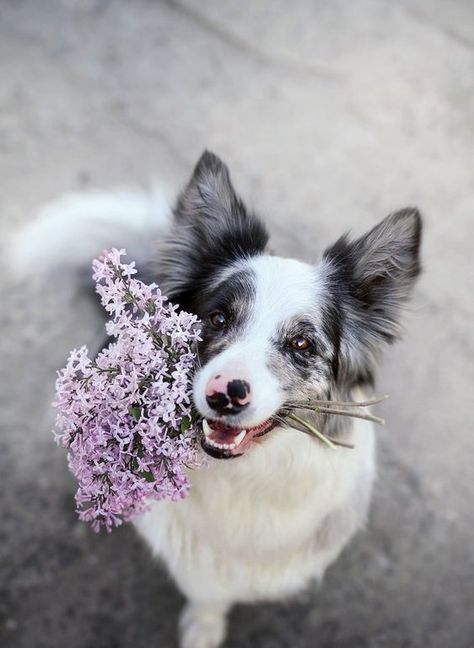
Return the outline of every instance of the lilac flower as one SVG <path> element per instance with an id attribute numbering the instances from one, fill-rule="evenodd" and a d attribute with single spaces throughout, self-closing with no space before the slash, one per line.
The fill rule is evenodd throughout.
<path id="1" fill-rule="evenodd" d="M 55 437 L 58 444 L 68 448 L 68 465 L 78 482 L 76 501 L 79 519 L 91 522 L 95 531 L 104 526 L 108 531 L 146 509 L 149 500 L 167 498 L 177 500 L 188 495 L 190 484 L 186 470 L 201 464 L 197 445 L 196 416 L 191 403 L 191 379 L 196 360 L 194 349 L 200 333 L 197 317 L 180 311 L 165 298 L 156 284 L 147 285 L 135 278 L 135 264 L 121 262 L 125 251 L 114 249 L 93 262 L 94 278 L 102 304 L 111 317 L 106 326 L 107 331 L 115 340 L 92 360 L 85 346 L 71 351 L 66 367 L 58 373 L 54 406 L 57 410 Z"/>

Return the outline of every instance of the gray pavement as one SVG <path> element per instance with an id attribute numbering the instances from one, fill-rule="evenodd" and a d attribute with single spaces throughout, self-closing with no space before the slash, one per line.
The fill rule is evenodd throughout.
<path id="1" fill-rule="evenodd" d="M 471 405 L 474 368 L 474 4 L 469 0 L 389 0 L 271 2 L 114 0 L 0 0 L 0 224 L 2 236 L 32 218 L 38 205 L 69 190 L 148 183 L 158 178 L 178 188 L 205 146 L 227 159 L 240 192 L 267 219 L 278 252 L 315 260 L 324 247 L 347 228 L 359 233 L 395 208 L 417 204 L 425 214 L 424 271 L 408 323 L 405 341 L 387 353 L 377 389 L 392 396 L 381 410 L 389 424 L 379 431 L 379 476 L 369 525 L 331 569 L 323 586 L 285 604 L 238 608 L 232 613 L 227 647 L 356 648 L 467 648 L 474 645 L 474 525 L 473 496 L 474 418 Z M 176 645 L 175 622 L 183 600 L 159 565 L 151 567 L 147 551 L 128 526 L 108 535 L 95 535 L 75 518 L 72 499 L 74 484 L 67 472 L 63 452 L 51 443 L 49 402 L 53 392 L 54 373 L 72 346 L 98 339 L 101 325 L 96 310 L 86 297 L 71 290 L 65 278 L 40 290 L 33 285 L 14 286 L 1 272 L 0 349 L 0 645 L 4 648 L 120 648 Z"/>

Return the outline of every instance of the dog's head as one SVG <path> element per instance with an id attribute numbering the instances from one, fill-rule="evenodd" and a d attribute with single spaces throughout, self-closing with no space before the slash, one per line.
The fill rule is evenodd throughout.
<path id="1" fill-rule="evenodd" d="M 419 255 L 421 219 L 416 209 L 406 209 L 390 215 L 365 235 L 352 241 L 345 235 L 324 252 L 321 262 L 314 266 L 294 260 L 271 255 L 266 251 L 268 236 L 265 227 L 244 205 L 233 189 L 227 167 L 213 154 L 206 152 L 200 159 L 176 206 L 174 228 L 161 253 L 160 266 L 161 282 L 170 299 L 201 318 L 203 329 L 199 352 L 200 362 L 194 381 L 194 403 L 204 418 L 202 447 L 214 457 L 227 458 L 242 455 L 278 423 L 278 413 L 290 402 L 301 402 L 309 398 L 331 398 L 335 393 L 350 395 L 353 388 L 372 384 L 375 361 L 382 346 L 398 338 L 401 312 L 420 270 Z"/>

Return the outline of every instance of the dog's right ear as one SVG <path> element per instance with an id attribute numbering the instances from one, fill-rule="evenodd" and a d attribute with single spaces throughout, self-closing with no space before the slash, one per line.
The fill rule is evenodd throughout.
<path id="1" fill-rule="evenodd" d="M 232 215 L 238 216 L 246 211 L 242 202 L 238 197 L 232 185 L 228 168 L 218 156 L 206 150 L 199 159 L 187 185 L 179 197 L 175 210 L 176 218 L 180 220 L 202 218 L 206 220 L 226 218 Z"/>
<path id="2" fill-rule="evenodd" d="M 254 214 L 248 212 L 243 203 L 234 190 L 227 166 L 213 153 L 205 151 L 199 160 L 187 185 L 179 197 L 174 211 L 175 221 L 172 231 L 159 252 L 158 271 L 160 284 L 169 298 L 182 307 L 193 309 L 193 296 L 210 284 L 214 275 L 228 264 L 241 258 L 248 258 L 263 252 L 268 241 L 267 229 Z"/>

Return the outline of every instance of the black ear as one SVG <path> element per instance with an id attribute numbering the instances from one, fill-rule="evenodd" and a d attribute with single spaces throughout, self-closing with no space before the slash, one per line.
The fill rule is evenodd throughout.
<path id="1" fill-rule="evenodd" d="M 268 241 L 268 235 L 264 226 L 253 214 L 248 212 L 233 188 L 227 166 L 213 153 L 205 151 L 199 160 L 189 182 L 179 197 L 174 212 L 175 220 L 172 232 L 165 242 L 160 252 L 158 273 L 164 291 L 171 299 L 185 308 L 192 308 L 193 297 L 210 284 L 214 275 L 225 266 L 241 258 L 247 258 L 262 253 Z"/>
<path id="2" fill-rule="evenodd" d="M 421 217 L 417 209 L 407 208 L 390 215 L 365 235 L 351 242 L 346 235 L 323 253 L 332 302 L 340 309 L 344 324 L 341 339 L 348 355 L 361 364 L 371 360 L 370 355 L 376 353 L 382 341 L 391 343 L 399 336 L 401 315 L 421 268 L 419 254 L 422 226 Z"/>
<path id="3" fill-rule="evenodd" d="M 179 197 L 175 212 L 178 219 L 184 219 L 198 217 L 210 219 L 215 218 L 219 219 L 223 216 L 246 212 L 241 200 L 237 196 L 232 185 L 228 168 L 219 157 L 209 151 L 205 151 L 198 160 L 189 182 Z"/>

